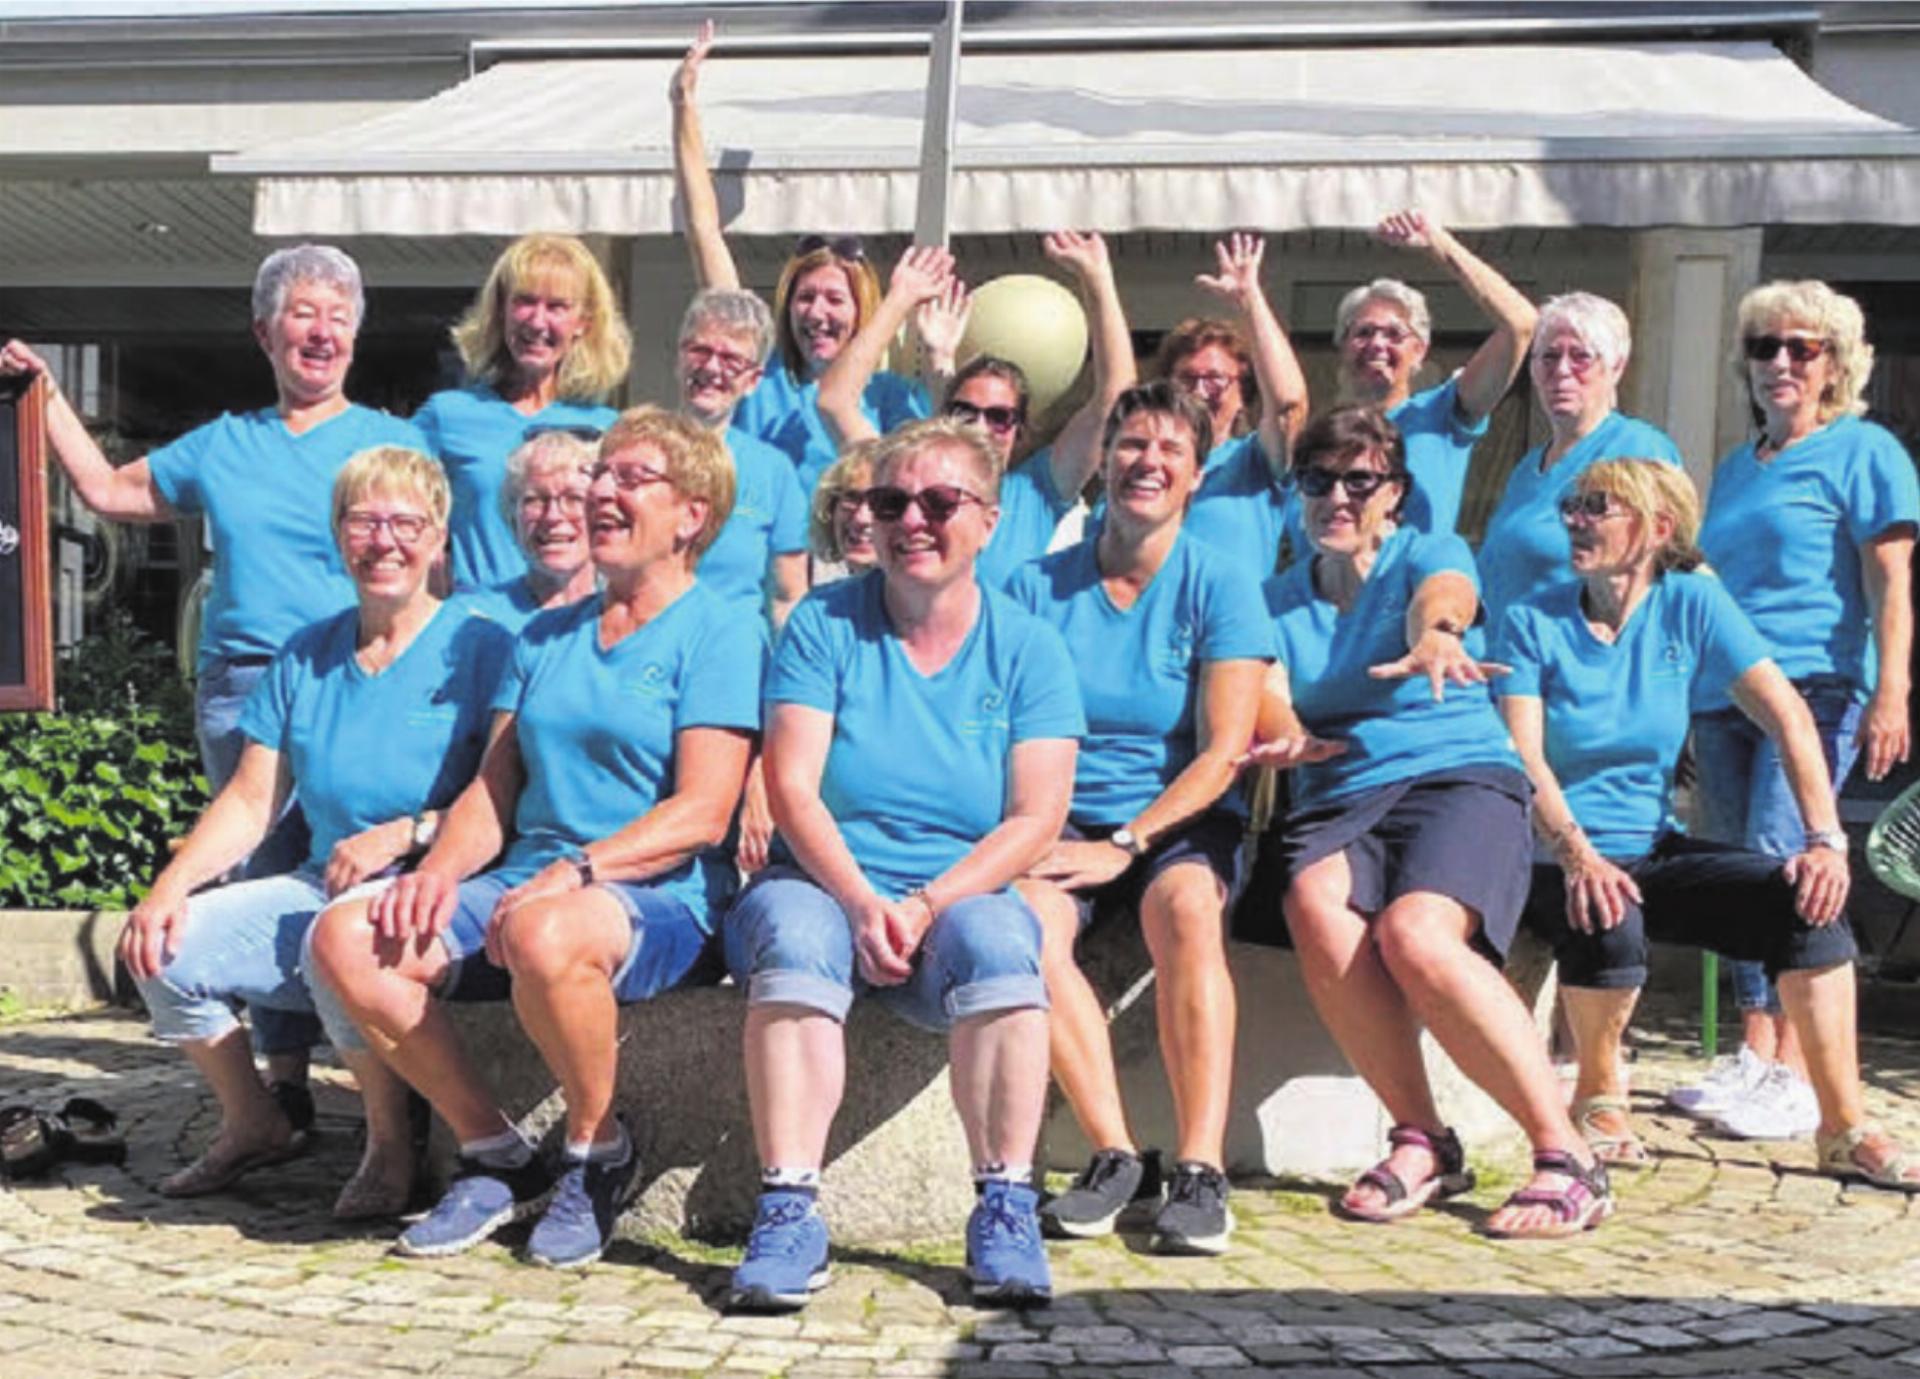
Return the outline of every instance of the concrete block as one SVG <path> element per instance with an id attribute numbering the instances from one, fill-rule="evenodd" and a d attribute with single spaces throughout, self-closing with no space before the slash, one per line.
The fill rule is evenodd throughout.
<path id="1" fill-rule="evenodd" d="M 0 916 L 0 986 L 23 1006 L 32 1009 L 65 1009 L 99 1004 L 116 999 L 117 973 L 115 947 L 125 919 L 125 912 L 2 910 Z"/>

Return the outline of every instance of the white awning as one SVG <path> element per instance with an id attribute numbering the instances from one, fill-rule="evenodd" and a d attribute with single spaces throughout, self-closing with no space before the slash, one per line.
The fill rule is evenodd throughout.
<path id="1" fill-rule="evenodd" d="M 1371 226 L 1386 209 L 1417 204 L 1459 228 L 1834 223 L 1920 224 L 1920 135 L 1840 101 L 1765 42 L 1698 44 L 1329 48 L 967 54 L 962 63 L 953 205 L 955 233 L 1034 231 L 1065 225 L 1124 230 L 1308 229 Z M 259 176 L 255 226 L 261 234 L 516 234 L 536 229 L 662 235 L 674 229 L 667 85 L 676 61 L 662 57 L 507 61 L 410 108 L 317 136 L 275 142 L 213 161 L 215 171 Z M 927 58 L 910 56 L 727 56 L 710 60 L 701 87 L 706 136 L 730 230 L 751 235 L 828 229 L 877 234 L 911 229 Z"/>

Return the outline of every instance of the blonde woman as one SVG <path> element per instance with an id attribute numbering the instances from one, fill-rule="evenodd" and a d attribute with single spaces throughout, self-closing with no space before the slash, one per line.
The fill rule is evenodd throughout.
<path id="1" fill-rule="evenodd" d="M 872 569 L 876 565 L 875 522 L 866 496 L 873 483 L 873 457 L 882 444 L 879 438 L 855 442 L 843 448 L 840 459 L 823 473 L 811 500 L 809 537 L 812 556 L 810 583 L 817 585 Z"/>
<path id="2" fill-rule="evenodd" d="M 455 587 L 492 588 L 526 571 L 526 561 L 498 501 L 508 455 L 524 440 L 542 431 L 566 430 L 594 442 L 617 414 L 602 401 L 626 376 L 630 354 L 629 332 L 603 269 L 582 242 L 566 235 L 532 234 L 515 241 L 499 256 L 471 307 L 450 332 L 468 373 L 467 385 L 432 395 L 413 419 L 450 476 L 453 492 L 449 558 Z"/>
<path id="3" fill-rule="evenodd" d="M 1508 610 L 1495 655 L 1512 668 L 1499 687 L 1502 712 L 1535 790 L 1534 824 L 1550 860 L 1537 861 L 1523 921 L 1554 947 L 1565 1006 L 1580 1058 L 1574 1117 L 1600 1157 L 1615 1163 L 1644 1163 L 1647 1155 L 1630 1128 L 1618 1059 L 1621 1039 L 1646 977 L 1649 940 L 1680 941 L 1760 964 L 1773 977 L 1804 1048 L 1819 1106 L 1821 1172 L 1920 1192 L 1920 1166 L 1863 1115 L 1855 1034 L 1854 941 L 1843 911 L 1849 887 L 1847 856 L 1815 717 L 1721 582 L 1698 569 L 1698 503 L 1684 472 L 1648 459 L 1620 459 L 1594 464 L 1562 502 L 1576 583 L 1554 587 Z M 1781 760 L 1808 844 L 1788 859 L 1681 835 L 1672 811 L 1673 774 L 1688 734 L 1690 701 L 1702 695 L 1729 696 Z"/>

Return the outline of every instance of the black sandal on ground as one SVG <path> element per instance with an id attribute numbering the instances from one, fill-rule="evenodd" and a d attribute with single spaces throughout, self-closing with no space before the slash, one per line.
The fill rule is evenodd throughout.
<path id="1" fill-rule="evenodd" d="M 43 1176 L 61 1162 L 124 1165 L 127 1151 L 115 1113 L 93 1098 L 73 1097 L 57 1113 L 22 1104 L 0 1108 L 0 1171 L 9 1179 L 18 1180 Z"/>

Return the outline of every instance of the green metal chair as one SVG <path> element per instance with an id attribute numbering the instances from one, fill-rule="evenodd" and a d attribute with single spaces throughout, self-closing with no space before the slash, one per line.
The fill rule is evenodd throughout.
<path id="1" fill-rule="evenodd" d="M 1908 787 L 1881 811 L 1871 828 L 1866 845 L 1866 854 L 1870 869 L 1884 886 L 1907 900 L 1907 908 L 1890 941 L 1882 948 L 1881 957 L 1890 957 L 1897 951 L 1920 905 L 1920 781 Z"/>

